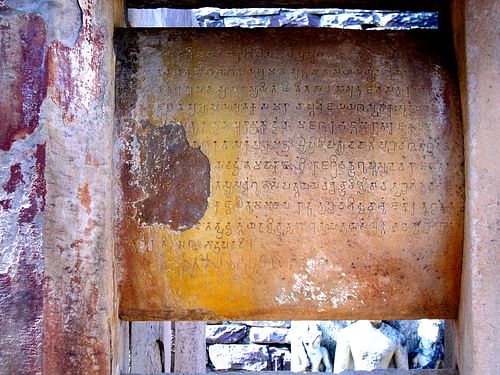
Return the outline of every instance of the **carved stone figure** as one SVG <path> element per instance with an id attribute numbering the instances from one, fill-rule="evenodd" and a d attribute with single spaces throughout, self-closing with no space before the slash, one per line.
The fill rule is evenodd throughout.
<path id="1" fill-rule="evenodd" d="M 294 332 L 294 336 L 292 340 L 292 351 L 291 372 L 304 372 L 308 371 L 315 372 L 332 372 L 332 366 L 329 354 L 326 348 L 321 345 L 322 333 L 317 324 L 313 322 L 296 322 L 292 328 L 295 328 Z"/>
<path id="2" fill-rule="evenodd" d="M 412 362 L 414 368 L 431 369 L 435 369 L 442 368 L 443 364 L 443 348 L 440 342 L 440 327 L 439 320 L 430 320 L 424 319 L 419 322 L 419 325 L 417 331 L 420 341 Z"/>
<path id="3" fill-rule="evenodd" d="M 385 369 L 390 367 L 394 367 L 402 369 L 409 369 L 408 360 L 404 337 L 395 329 L 384 323 L 380 320 L 360 320 L 345 328 L 339 334 L 335 355 L 334 368 L 334 373 L 339 373 L 344 370 L 362 370 Z"/>

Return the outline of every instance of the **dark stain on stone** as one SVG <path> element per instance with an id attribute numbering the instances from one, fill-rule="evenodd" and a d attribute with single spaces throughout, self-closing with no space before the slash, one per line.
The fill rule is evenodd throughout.
<path id="1" fill-rule="evenodd" d="M 12 208 L 12 201 L 10 199 L 6 199 L 4 200 L 0 200 L 0 207 L 5 210 L 8 210 Z"/>
<path id="2" fill-rule="evenodd" d="M 4 188 L 5 192 L 9 193 L 13 193 L 21 183 L 25 183 L 24 182 L 22 175 L 21 167 L 20 163 L 17 163 L 10 166 L 10 176 L 9 180 L 5 183 Z"/>
<path id="3" fill-rule="evenodd" d="M 30 236 L 27 243 L 18 245 L 19 260 L 16 266 L 17 272 L 0 273 L 0 320 L 2 327 L 0 334 L 0 361 L 2 365 L 1 372 L 7 374 L 41 374 L 42 352 L 42 346 L 43 292 L 43 283 L 40 265 L 43 255 L 40 248 L 36 244 L 37 239 Z M 40 260 L 34 260 L 36 254 Z"/>
<path id="4" fill-rule="evenodd" d="M 27 223 L 32 223 L 37 213 L 44 211 L 46 193 L 45 170 L 46 155 L 45 144 L 38 144 L 35 152 L 34 153 L 34 157 L 36 161 L 35 166 L 34 177 L 29 195 L 28 194 L 29 205 L 21 208 L 18 220 L 18 224 Z"/>
<path id="5" fill-rule="evenodd" d="M 0 32 L 0 60 L 5 71 L 10 71 L 14 73 L 12 76 L 0 74 L 0 86 L 2 90 L 0 97 L 0 150 L 7 151 L 16 140 L 21 139 L 32 133 L 39 123 L 39 113 L 41 105 L 46 95 L 47 87 L 47 69 L 45 60 L 46 50 L 46 31 L 44 19 L 40 16 L 32 14 L 27 14 L 16 17 L 9 21 L 9 26 Z"/>
<path id="6" fill-rule="evenodd" d="M 145 199 L 136 203 L 137 212 L 136 217 L 141 224 L 166 224 L 175 230 L 184 230 L 192 227 L 202 218 L 208 206 L 208 198 L 210 194 L 210 166 L 208 158 L 204 155 L 200 149 L 191 147 L 187 139 L 184 127 L 179 124 L 169 124 L 162 126 L 155 126 L 145 122 L 140 132 L 139 141 L 141 157 L 141 175 L 139 179 L 147 195 Z"/>
<path id="7" fill-rule="evenodd" d="M 137 101 L 137 81 L 136 74 L 139 69 L 139 63 L 137 57 L 140 51 L 137 33 L 132 33 L 125 29 L 117 29 L 115 36 L 116 66 L 115 95 L 116 107 L 115 112 L 116 118 L 131 117 L 130 111 L 134 108 Z"/>

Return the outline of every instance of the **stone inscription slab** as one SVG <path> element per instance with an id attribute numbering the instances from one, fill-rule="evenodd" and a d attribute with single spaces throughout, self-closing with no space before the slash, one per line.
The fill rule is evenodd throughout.
<path id="1" fill-rule="evenodd" d="M 183 30 L 129 30 L 119 34 L 117 45 L 116 161 L 118 179 L 116 239 L 120 270 L 120 315 L 127 319 L 358 319 L 363 318 L 406 319 L 427 317 L 454 318 L 457 313 L 463 231 L 464 186 L 462 128 L 454 73 L 438 31 L 393 33 L 331 30 Z"/>

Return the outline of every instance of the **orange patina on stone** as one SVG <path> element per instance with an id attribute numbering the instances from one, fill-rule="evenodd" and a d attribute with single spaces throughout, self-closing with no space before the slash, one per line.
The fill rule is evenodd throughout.
<path id="1" fill-rule="evenodd" d="M 453 65 L 438 31 L 388 33 L 334 30 L 267 30 L 127 30 L 118 34 L 116 133 L 118 142 L 119 195 L 116 238 L 121 274 L 120 316 L 127 319 L 264 319 L 455 318 L 457 313 L 463 234 L 464 181 L 462 127 Z"/>

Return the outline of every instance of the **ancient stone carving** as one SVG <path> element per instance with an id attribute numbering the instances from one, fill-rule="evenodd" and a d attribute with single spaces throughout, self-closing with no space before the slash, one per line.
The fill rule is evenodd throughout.
<path id="1" fill-rule="evenodd" d="M 194 30 L 128 30 L 119 34 L 117 48 L 117 124 L 119 184 L 116 244 L 122 270 L 120 313 L 126 319 L 174 319 L 243 320 L 268 319 L 294 316 L 299 319 L 356 319 L 370 314 L 389 315 L 396 307 L 406 319 L 432 314 L 451 319 L 456 314 L 463 229 L 463 150 L 457 91 L 443 46 L 428 42 L 440 39 L 404 33 L 392 36 L 341 30 L 302 30 L 296 33 L 278 29 L 244 32 Z"/>
<path id="2" fill-rule="evenodd" d="M 404 369 L 409 369 L 408 365 L 407 352 L 404 343 L 405 339 L 398 331 L 379 320 L 360 320 L 347 327 L 340 332 L 336 349 L 334 367 L 334 373 L 339 373 L 344 370 L 354 369 L 355 370 L 362 370 L 385 369 L 390 367 L 394 367 Z"/>
<path id="3" fill-rule="evenodd" d="M 312 322 L 294 322 L 294 339 L 292 339 L 292 357 L 291 368 L 292 372 L 304 372 L 308 371 L 313 372 L 332 372 L 332 367 L 328 351 L 325 347 L 321 346 L 322 333 L 317 324 Z"/>
<path id="4" fill-rule="evenodd" d="M 420 339 L 418 347 L 416 351 L 416 356 L 412 359 L 413 368 L 434 369 L 441 368 L 443 363 L 443 348 L 439 339 L 440 337 L 440 333 L 439 320 L 432 320 L 424 319 L 419 322 L 417 332 Z"/>

